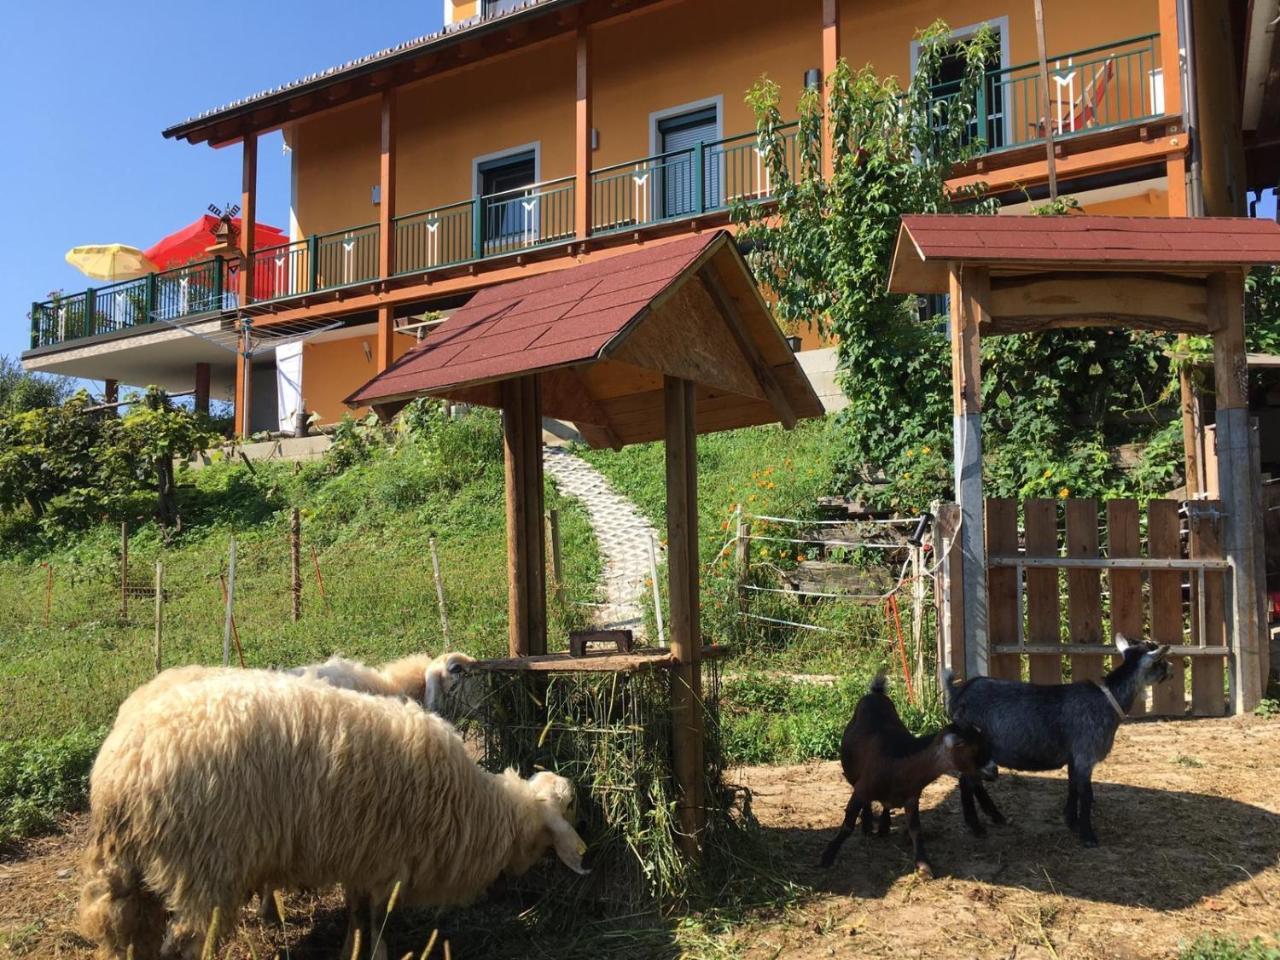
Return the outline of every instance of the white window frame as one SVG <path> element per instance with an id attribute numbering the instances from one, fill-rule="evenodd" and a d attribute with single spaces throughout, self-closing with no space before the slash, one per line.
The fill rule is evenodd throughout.
<path id="1" fill-rule="evenodd" d="M 488 163 L 532 152 L 534 160 L 534 186 L 542 184 L 541 159 L 541 140 L 474 157 L 472 162 L 473 178 L 473 199 L 481 198 L 482 182 L 481 167 Z M 535 206 L 531 228 L 532 236 L 541 237 L 540 204 Z"/>
<path id="2" fill-rule="evenodd" d="M 1000 69 L 1005 70 L 1010 67 L 1010 54 L 1009 15 L 1002 15 L 953 29 L 948 33 L 948 38 L 954 40 L 964 40 L 973 36 L 985 25 L 998 32 L 1000 51 Z M 915 78 L 921 46 L 920 41 L 913 39 L 910 43 L 910 76 Z M 1004 144 L 1011 144 L 1010 111 L 1006 108 L 1004 112 L 1003 122 Z"/>

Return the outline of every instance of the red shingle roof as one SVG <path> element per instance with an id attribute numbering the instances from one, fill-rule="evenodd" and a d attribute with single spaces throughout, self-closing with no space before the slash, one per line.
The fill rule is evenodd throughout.
<path id="1" fill-rule="evenodd" d="M 1167 269 L 1280 263 L 1280 225 L 1268 220 L 1241 218 L 1156 218 L 1093 216 L 1027 216 L 909 215 L 903 217 L 890 280 L 891 292 L 910 293 L 947 292 L 947 262 L 989 263 L 994 267 L 1008 265 L 1082 269 L 1128 265 Z"/>
<path id="2" fill-rule="evenodd" d="M 349 398 L 348 403 L 366 405 L 394 397 L 438 391 L 458 384 L 483 382 L 597 359 L 603 348 L 649 307 L 650 303 L 726 235 L 719 233 L 695 236 L 590 263 L 482 290 L 431 334 L 429 338 Z"/>

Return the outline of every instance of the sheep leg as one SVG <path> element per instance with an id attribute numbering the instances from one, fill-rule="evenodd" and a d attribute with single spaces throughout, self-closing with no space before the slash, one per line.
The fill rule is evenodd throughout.
<path id="1" fill-rule="evenodd" d="M 919 797 L 917 796 L 907 802 L 906 809 L 908 816 L 908 830 L 913 846 L 913 852 L 917 873 L 922 877 L 928 879 L 933 877 L 932 868 L 927 859 L 924 847 L 919 812 Z"/>
<path id="2" fill-rule="evenodd" d="M 847 805 L 844 820 L 837 834 L 825 849 L 819 864 L 824 868 L 828 868 L 832 865 L 839 850 L 845 841 L 854 831 L 858 815 L 867 804 L 860 798 L 855 790 Z"/>
<path id="3" fill-rule="evenodd" d="M 972 834 L 978 838 L 986 837 L 987 831 L 978 816 L 975 804 L 975 785 L 969 776 L 961 775 L 959 779 L 962 809 L 965 822 Z"/>
<path id="4" fill-rule="evenodd" d="M 345 894 L 348 917 L 347 933 L 342 947 L 338 955 L 341 960 L 361 960 L 372 944 L 369 938 L 372 916 L 370 897 L 362 893 L 357 893 L 347 890 Z"/>
<path id="5" fill-rule="evenodd" d="M 257 912 L 260 920 L 266 923 L 277 924 L 282 924 L 286 921 L 279 911 L 275 899 L 275 889 L 268 886 L 262 888 L 258 893 L 259 902 Z"/>
<path id="6" fill-rule="evenodd" d="M 1093 829 L 1091 820 L 1093 800 L 1093 791 L 1091 779 L 1092 767 L 1087 767 L 1077 773 L 1079 797 L 1079 834 L 1081 841 L 1085 846 L 1093 847 L 1098 845 L 1098 839 Z"/>
<path id="7" fill-rule="evenodd" d="M 1076 833 L 1078 826 L 1078 803 L 1079 799 L 1078 780 L 1079 776 L 1073 763 L 1068 763 L 1068 790 L 1066 804 L 1064 811 L 1064 820 L 1069 830 Z"/>
<path id="8" fill-rule="evenodd" d="M 998 809 L 981 781 L 972 781 L 973 793 L 982 809 L 987 816 L 994 824 L 1003 825 L 1007 822 L 1005 817 Z"/>
<path id="9" fill-rule="evenodd" d="M 891 824 L 891 811 L 888 805 L 883 807 L 879 823 L 878 831 L 878 836 L 885 837 L 890 834 Z"/>

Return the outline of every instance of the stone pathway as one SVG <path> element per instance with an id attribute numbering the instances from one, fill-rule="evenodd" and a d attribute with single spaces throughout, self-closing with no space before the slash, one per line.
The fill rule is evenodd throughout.
<path id="1" fill-rule="evenodd" d="M 605 477 L 588 462 L 560 447 L 544 446 L 544 472 L 552 477 L 563 495 L 579 500 L 587 510 L 605 565 L 604 575 L 605 599 L 597 618 L 600 628 L 633 629 L 638 635 L 643 631 L 645 609 L 651 605 L 651 591 L 646 582 L 649 575 L 649 547 L 651 535 L 657 543 L 657 533 L 631 502 L 614 490 Z"/>

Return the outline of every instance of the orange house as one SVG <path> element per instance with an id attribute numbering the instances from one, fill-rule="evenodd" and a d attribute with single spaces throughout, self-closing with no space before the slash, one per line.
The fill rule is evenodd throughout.
<path id="1" fill-rule="evenodd" d="M 831 75 L 839 58 L 905 79 L 913 72 L 917 31 L 942 16 L 961 37 L 987 23 L 999 40 L 977 107 L 986 152 L 955 175 L 955 183 L 981 179 L 1013 211 L 1046 194 L 1046 134 L 1053 132 L 1058 185 L 1092 213 L 1184 216 L 1243 213 L 1246 190 L 1274 183 L 1280 161 L 1242 133 L 1243 87 L 1254 61 L 1249 12 L 1225 0 L 1045 0 L 1049 110 L 1041 94 L 1034 6 L 1028 0 L 444 0 L 444 30 L 195 116 L 164 131 L 167 137 L 243 151 L 243 220 L 255 222 L 258 138 L 281 129 L 292 152 L 291 243 L 251 250 L 242 231 L 239 251 L 109 288 L 33 304 L 27 368 L 137 384 L 156 383 L 234 402 L 238 431 L 290 429 L 299 409 L 331 422 L 344 412 L 341 400 L 411 345 L 437 315 L 455 308 L 482 287 L 722 226 L 736 199 L 767 200 L 771 187 L 760 160 L 746 90 L 764 74 L 781 84 L 783 105 L 793 109 L 803 88 Z"/>

